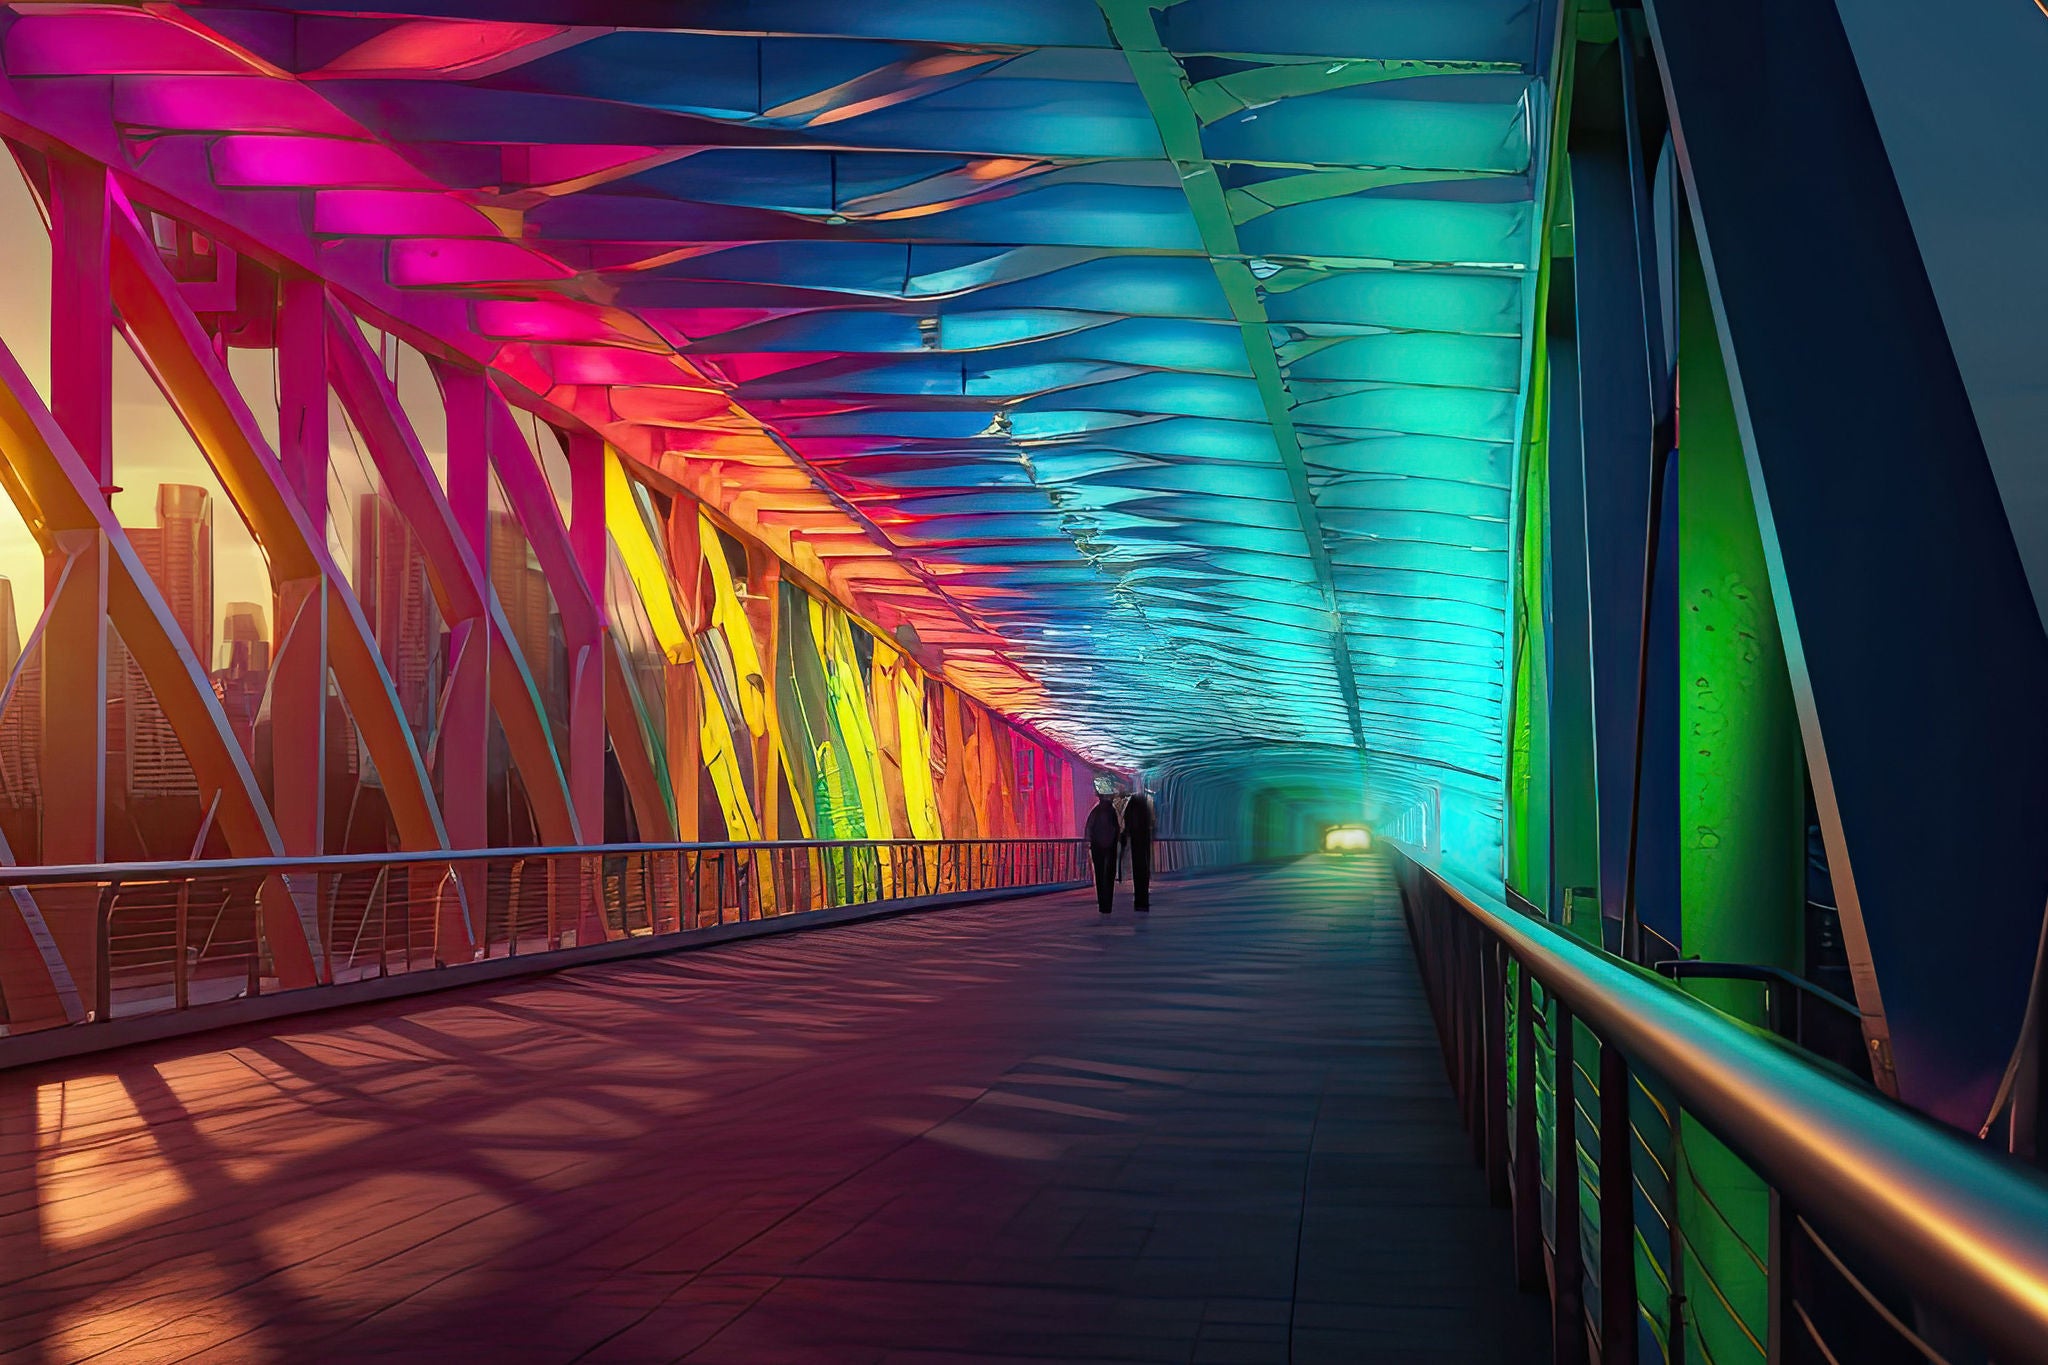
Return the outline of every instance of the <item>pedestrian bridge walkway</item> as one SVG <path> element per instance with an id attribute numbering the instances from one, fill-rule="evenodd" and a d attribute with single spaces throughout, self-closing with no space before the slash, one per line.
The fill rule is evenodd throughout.
<path id="1" fill-rule="evenodd" d="M 1279 868 L 1163 883 L 1152 916 L 1099 918 L 1086 891 L 957 909 L 554 974 L 163 1044 L 0 1078 L 0 1358 L 8 1361 L 387 1360 L 828 1362 L 1057 1361 L 1529 1361 L 1548 1353 L 1544 1300 L 1514 1291 L 1507 1216 L 1490 1207 L 1448 1087 L 1390 872 L 1381 861 L 1312 859 Z"/>

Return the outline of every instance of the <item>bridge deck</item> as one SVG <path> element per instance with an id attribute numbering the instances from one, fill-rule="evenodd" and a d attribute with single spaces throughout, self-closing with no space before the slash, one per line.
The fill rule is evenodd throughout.
<path id="1" fill-rule="evenodd" d="M 0 1079 L 0 1360 L 347 1360 L 902 1362 L 1037 1360 L 1259 1362 L 1304 1361 L 1529 1362 L 1545 1355 L 1542 1301 L 1512 1291 L 1505 1215 L 1489 1208 L 1454 1115 L 1387 870 L 1367 860 L 1167 884 L 1148 922 L 1122 909 L 1106 923 L 1072 893 L 569 972 L 164 1045 Z"/>

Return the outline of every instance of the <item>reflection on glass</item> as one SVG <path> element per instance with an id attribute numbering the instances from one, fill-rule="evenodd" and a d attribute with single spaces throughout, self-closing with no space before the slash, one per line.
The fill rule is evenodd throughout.
<path id="1" fill-rule="evenodd" d="M 10 158 L 0 165 L 0 240 L 7 243 L 6 269 L 0 271 L 0 338 L 46 404 L 50 393 L 51 249 L 47 223 L 41 206 Z M 19 638 L 25 641 L 42 611 L 43 554 L 17 510 L 7 499 L 0 499 L 0 572 L 13 586 L 13 620 Z"/>

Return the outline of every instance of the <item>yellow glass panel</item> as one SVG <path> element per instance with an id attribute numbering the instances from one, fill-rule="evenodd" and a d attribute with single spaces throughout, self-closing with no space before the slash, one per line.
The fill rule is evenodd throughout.
<path id="1" fill-rule="evenodd" d="M 701 695 L 700 716 L 700 739 L 702 760 L 712 780 L 731 838 L 739 842 L 760 838 L 759 825 L 750 802 L 724 711 L 711 680 L 704 658 L 699 654 L 695 663 Z"/>
<path id="2" fill-rule="evenodd" d="M 701 519 L 700 538 L 712 568 L 711 576 L 714 592 L 713 622 L 723 633 L 732 655 L 742 714 L 749 733 L 758 737 L 766 734 L 765 690 L 767 679 L 749 621 L 740 601 L 734 579 L 720 551 L 717 530 L 707 517 Z"/>
<path id="3" fill-rule="evenodd" d="M 943 837 L 936 786 L 933 781 L 930 740 L 926 731 L 927 715 L 922 678 L 906 660 L 894 668 L 894 700 L 897 716 L 901 772 L 911 838 L 936 839 Z"/>
<path id="4" fill-rule="evenodd" d="M 672 664 L 688 663 L 696 653 L 676 603 L 666 565 L 618 454 L 606 446 L 606 520 L 611 538 L 643 603 L 655 640 Z"/>
<path id="5" fill-rule="evenodd" d="M 826 613 L 828 632 L 827 673 L 834 718 L 850 754 L 853 781 L 870 838 L 894 838 L 872 718 L 868 708 L 867 690 L 853 646 L 851 623 L 844 612 L 832 607 Z"/>

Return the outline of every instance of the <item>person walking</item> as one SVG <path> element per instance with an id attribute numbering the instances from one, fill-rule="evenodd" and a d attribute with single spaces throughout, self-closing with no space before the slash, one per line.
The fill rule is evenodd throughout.
<path id="1" fill-rule="evenodd" d="M 1118 816 L 1114 801 L 1114 792 L 1104 783 L 1097 786 L 1098 798 L 1085 823 L 1085 836 L 1088 842 L 1095 880 L 1099 913 L 1103 915 L 1111 914 L 1121 839 Z"/>
<path id="2" fill-rule="evenodd" d="M 1123 812 L 1123 831 L 1130 853 L 1130 866 L 1134 892 L 1133 910 L 1144 912 L 1149 911 L 1149 888 L 1155 827 L 1155 813 L 1148 795 L 1141 790 L 1133 793 L 1126 801 Z"/>

